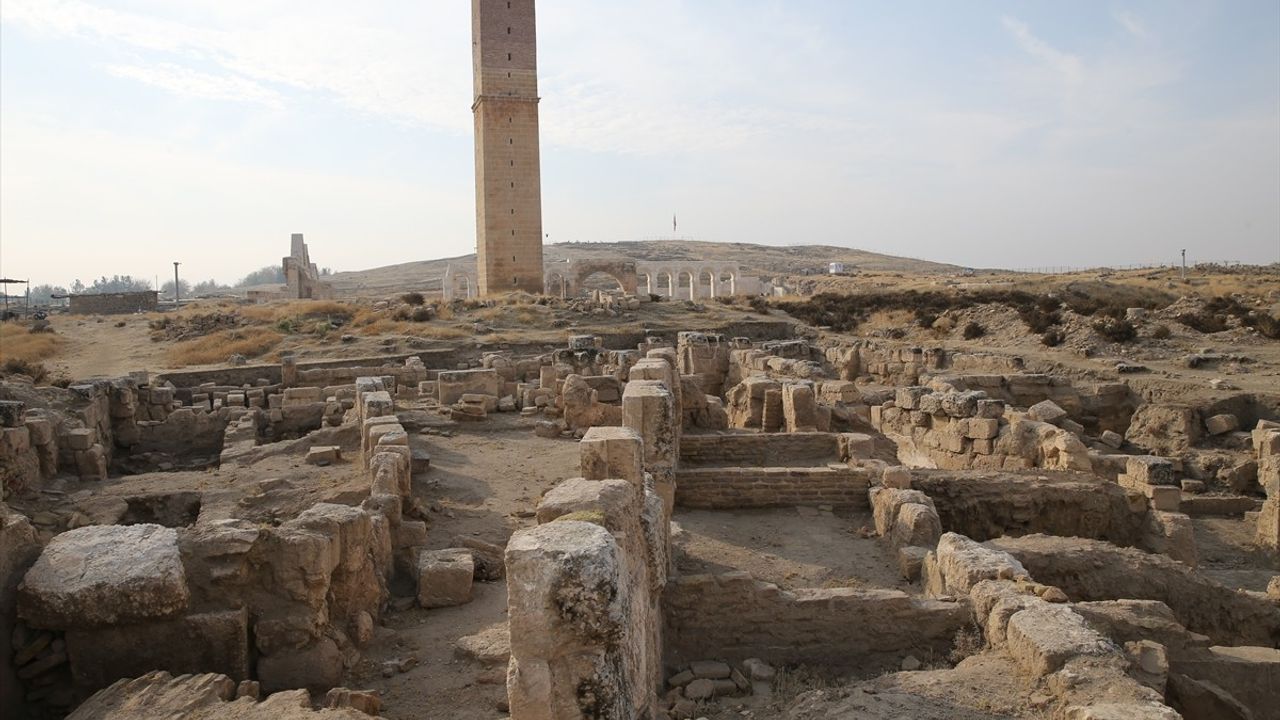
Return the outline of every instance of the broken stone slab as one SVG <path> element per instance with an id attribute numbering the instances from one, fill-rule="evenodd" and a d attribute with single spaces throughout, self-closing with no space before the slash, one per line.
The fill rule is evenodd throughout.
<path id="1" fill-rule="evenodd" d="M 934 596 L 967 594 L 974 585 L 983 580 L 1015 580 L 1028 578 L 1029 574 L 1020 562 L 1007 552 L 987 547 L 957 533 L 949 532 L 942 535 L 935 551 L 926 558 L 924 572 L 928 592 Z"/>
<path id="2" fill-rule="evenodd" d="M 1166 458 L 1155 456 L 1132 456 L 1127 459 L 1125 474 L 1138 483 L 1149 485 L 1176 486 L 1173 463 Z"/>
<path id="3" fill-rule="evenodd" d="M 1209 417 L 1205 421 L 1206 429 L 1210 435 L 1222 435 L 1240 429 L 1240 424 L 1238 419 L 1235 415 L 1229 414 L 1220 414 Z"/>
<path id="4" fill-rule="evenodd" d="M 1060 425 L 1062 421 L 1068 417 L 1068 413 L 1062 408 L 1051 400 L 1045 400 L 1031 406 L 1027 411 L 1027 415 L 1030 419 L 1055 425 Z"/>
<path id="5" fill-rule="evenodd" d="M 305 461 L 307 464 L 323 466 L 332 464 L 341 459 L 341 450 L 340 446 L 314 446 L 309 448 L 305 457 Z"/>
<path id="6" fill-rule="evenodd" d="M 475 634 L 462 637 L 455 644 L 455 656 L 485 665 L 506 667 L 511 656 L 511 639 L 508 625 L 504 622 L 491 626 Z"/>
<path id="7" fill-rule="evenodd" d="M 471 597 L 475 566 L 471 551 L 467 549 L 453 548 L 451 549 L 419 552 L 417 568 L 418 580 L 418 603 L 423 608 L 449 607 L 468 603 Z"/>
<path id="8" fill-rule="evenodd" d="M 1029 607 L 1014 614 L 1009 621 L 1006 639 L 1009 651 L 1022 669 L 1033 677 L 1043 677 L 1062 668 L 1070 658 L 1081 656 L 1103 656 L 1119 652 L 1115 646 L 1087 625 L 1083 618 L 1063 604 L 1034 603 Z"/>
<path id="9" fill-rule="evenodd" d="M 82 527 L 54 536 L 23 580 L 18 591 L 18 615 L 34 626 L 55 629 L 91 628 L 172 617 L 182 613 L 188 606 L 190 594 L 178 546 L 176 530 L 152 524 L 126 526 L 108 525 Z"/>

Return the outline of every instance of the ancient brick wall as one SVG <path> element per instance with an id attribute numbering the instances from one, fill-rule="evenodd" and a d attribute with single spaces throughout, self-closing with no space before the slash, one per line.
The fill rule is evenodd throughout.
<path id="1" fill-rule="evenodd" d="M 869 480 L 866 470 L 834 463 L 830 466 L 813 467 L 726 468 L 722 467 L 682 468 L 676 472 L 676 503 L 678 507 L 712 509 L 751 508 L 827 505 L 864 508 L 868 506 L 867 492 Z"/>
<path id="2" fill-rule="evenodd" d="M 747 572 L 731 572 L 720 575 L 689 575 L 670 580 L 663 599 L 667 626 L 666 636 L 668 664 L 675 665 L 710 657 L 736 662 L 755 656 L 775 665 L 804 663 L 834 666 L 866 662 L 869 656 L 881 655 L 889 659 L 930 649 L 945 656 L 957 631 L 971 620 L 966 604 L 915 599 L 900 591 L 845 588 L 782 590 L 775 585 L 755 580 Z"/>
<path id="3" fill-rule="evenodd" d="M 715 465 L 737 467 L 755 467 L 789 465 L 812 466 L 823 465 L 838 459 L 838 434 L 806 431 L 802 433 L 768 434 L 744 433 L 731 434 L 687 435 L 682 437 L 680 461 L 685 465 L 694 466 Z"/>
<path id="4" fill-rule="evenodd" d="M 120 314 L 156 311 L 158 303 L 158 293 L 154 291 L 143 291 L 141 292 L 113 293 L 74 295 L 70 297 L 70 313 L 75 314 Z"/>

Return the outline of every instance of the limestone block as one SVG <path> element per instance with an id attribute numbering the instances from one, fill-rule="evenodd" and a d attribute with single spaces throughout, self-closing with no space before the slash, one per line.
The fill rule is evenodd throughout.
<path id="1" fill-rule="evenodd" d="M 9 428 L 14 428 L 22 426 L 25 407 L 25 403 L 20 401 L 6 400 L 0 400 L 0 427 Z"/>
<path id="2" fill-rule="evenodd" d="M 34 626 L 58 629 L 85 628 L 171 617 L 186 609 L 190 595 L 178 547 L 176 530 L 158 525 L 141 524 L 129 526 L 89 526 L 68 531 L 53 538 L 23 580 L 18 592 L 18 614 Z"/>
<path id="3" fill-rule="evenodd" d="M 970 418 L 967 424 L 967 437 L 978 440 L 990 440 L 998 437 L 1000 423 L 999 419 L 991 418 Z"/>
<path id="4" fill-rule="evenodd" d="M 930 508 L 934 507 L 932 499 L 919 490 L 900 489 L 883 487 L 869 490 L 869 497 L 871 502 L 875 527 L 878 534 L 887 537 L 892 530 L 901 507 L 906 504 L 913 503 L 920 504 Z"/>
<path id="5" fill-rule="evenodd" d="M 1038 422 L 1043 422 L 1055 425 L 1061 425 L 1062 421 L 1068 418 L 1068 413 L 1062 408 L 1051 400 L 1045 400 L 1031 406 L 1026 413 L 1029 418 Z"/>
<path id="6" fill-rule="evenodd" d="M 308 451 L 305 457 L 305 463 L 313 465 L 329 465 L 338 461 L 341 457 L 341 450 L 340 446 L 312 446 Z"/>
<path id="7" fill-rule="evenodd" d="M 874 457 L 874 441 L 871 436 L 860 433 L 843 433 L 839 436 L 838 445 L 841 460 L 858 459 L 868 459 Z"/>
<path id="8" fill-rule="evenodd" d="M 94 443 L 94 433 L 91 429 L 71 429 L 66 435 L 67 445 L 70 449 L 79 451 L 84 450 L 88 450 Z"/>
<path id="9" fill-rule="evenodd" d="M 580 442 L 580 461 L 582 477 L 591 480 L 602 480 L 612 478 L 624 479 L 637 486 L 643 485 L 643 468 L 644 440 L 635 429 L 628 427 L 594 427 L 589 429 Z"/>
<path id="10" fill-rule="evenodd" d="M 496 399 L 502 394 L 502 378 L 495 369 L 475 369 L 467 370 L 441 372 L 437 379 L 438 402 L 443 405 L 450 405 L 460 400 L 463 394 L 474 394 L 492 396 Z"/>
<path id="11" fill-rule="evenodd" d="M 885 468 L 882 474 L 882 485 L 887 488 L 902 489 L 911 489 L 912 477 L 910 470 L 904 466 L 889 466 Z"/>
<path id="12" fill-rule="evenodd" d="M 1154 456 L 1130 456 L 1126 462 L 1126 474 L 1136 482 L 1148 485 L 1158 485 L 1177 486 L 1174 475 L 1173 463 L 1165 458 Z"/>
<path id="13" fill-rule="evenodd" d="M 949 532 L 942 535 L 935 551 L 926 559 L 927 589 L 931 595 L 958 594 L 967 594 L 974 585 L 983 580 L 1015 580 L 1029 576 L 1021 563 L 1008 553 L 987 547 L 956 533 Z"/>
<path id="14" fill-rule="evenodd" d="M 507 680 L 511 717 L 520 720 L 551 720 L 581 716 L 580 689 L 611 677 L 619 686 L 649 681 L 638 677 L 618 677 L 626 671 L 623 655 L 636 648 L 626 645 L 630 598 L 621 576 L 622 560 L 617 542 L 604 527 L 583 521 L 562 520 L 515 532 L 507 546 L 508 606 L 512 657 Z M 633 707 L 627 694 L 601 693 L 594 711 L 602 717 L 632 717 Z"/>
<path id="15" fill-rule="evenodd" d="M 920 577 L 924 561 L 929 552 L 928 548 L 915 546 L 903 546 L 898 548 L 897 557 L 899 572 L 904 579 L 913 582 Z"/>
<path id="16" fill-rule="evenodd" d="M 1272 496 L 1265 501 L 1258 517 L 1255 541 L 1259 546 L 1274 551 L 1280 551 L 1280 496 Z"/>
<path id="17" fill-rule="evenodd" d="M 816 430 L 816 408 L 812 384 L 787 384 L 782 387 L 783 415 L 787 432 L 811 432 Z"/>
<path id="18" fill-rule="evenodd" d="M 932 507 L 917 503 L 904 503 L 899 509 L 891 533 L 891 540 L 895 546 L 912 546 L 931 547 L 936 543 L 942 532 L 939 516 Z"/>
<path id="19" fill-rule="evenodd" d="M 1208 417 L 1205 422 L 1206 429 L 1210 435 L 1222 435 L 1239 429 L 1240 425 L 1239 421 L 1235 415 L 1229 414 L 1221 414 Z"/>
<path id="20" fill-rule="evenodd" d="M 419 552 L 417 569 L 418 591 L 417 596 L 419 605 L 424 608 L 448 607 L 464 604 L 470 601 L 471 597 L 475 566 L 471 551 L 467 549 L 454 548 L 445 550 L 425 551 Z"/>
<path id="21" fill-rule="evenodd" d="M 1118 433 L 1110 430 L 1106 430 L 1101 434 L 1100 439 L 1102 443 L 1114 449 L 1118 449 L 1124 444 L 1124 437 Z"/>
<path id="22" fill-rule="evenodd" d="M 1037 604 L 1016 613 L 1010 618 L 1007 631 L 1007 645 L 1010 653 L 1023 671 L 1033 677 L 1042 677 L 1061 669 L 1068 660 L 1078 656 L 1103 656 L 1117 652 L 1117 648 L 1087 625 L 1082 617 L 1063 604 Z"/>

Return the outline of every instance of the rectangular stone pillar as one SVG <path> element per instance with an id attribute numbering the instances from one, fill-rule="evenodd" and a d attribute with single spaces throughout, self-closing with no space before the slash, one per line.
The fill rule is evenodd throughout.
<path id="1" fill-rule="evenodd" d="M 816 432 L 816 409 L 813 388 L 810 384 L 789 384 L 783 386 L 782 392 L 783 412 L 787 432 Z"/>
<path id="2" fill-rule="evenodd" d="M 680 419 L 672 392 L 662 381 L 650 380 L 633 380 L 626 385 L 623 397 L 623 426 L 636 432 L 644 439 L 644 470 L 653 476 L 655 491 L 663 501 L 668 521 L 674 508 L 675 488 L 675 471 L 679 455 L 679 427 Z"/>
<path id="3" fill-rule="evenodd" d="M 642 436 L 634 429 L 626 427 L 590 427 L 580 443 L 580 460 L 582 476 L 589 480 L 621 479 L 626 480 L 636 487 L 638 493 L 643 494 L 644 476 L 643 462 L 644 454 L 644 442 Z"/>

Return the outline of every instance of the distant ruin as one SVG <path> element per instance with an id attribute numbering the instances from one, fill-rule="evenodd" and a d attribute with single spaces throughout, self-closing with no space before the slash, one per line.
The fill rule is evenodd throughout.
<path id="1" fill-rule="evenodd" d="M 334 296 L 331 284 L 322 280 L 318 267 L 310 259 L 308 249 L 301 233 L 293 233 L 291 237 L 291 254 L 283 258 L 282 264 L 286 282 L 283 296 L 289 299 L 330 299 Z"/>

